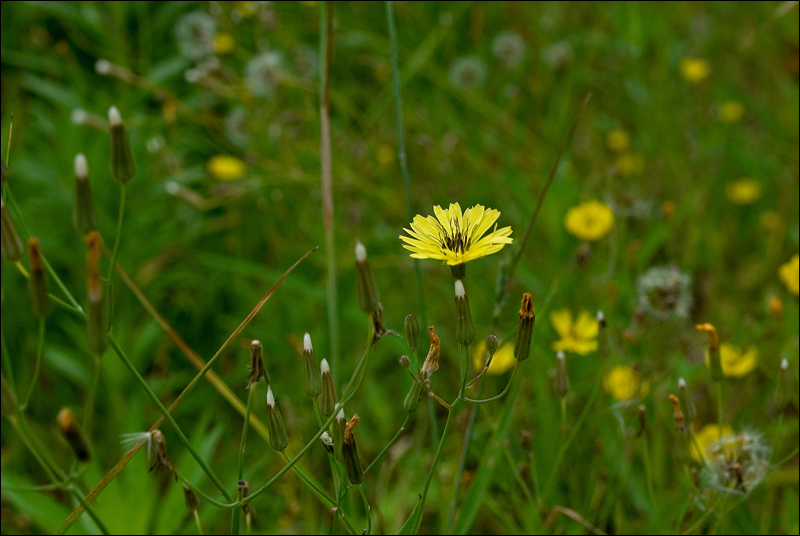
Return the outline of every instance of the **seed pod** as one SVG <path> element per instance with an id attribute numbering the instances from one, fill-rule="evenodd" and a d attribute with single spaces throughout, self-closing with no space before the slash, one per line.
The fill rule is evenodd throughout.
<path id="1" fill-rule="evenodd" d="M 9 262 L 15 263 L 21 259 L 23 254 L 23 246 L 8 212 L 4 201 L 0 200 L 0 246 L 2 257 Z"/>
<path id="2" fill-rule="evenodd" d="M 340 410 L 333 423 L 333 433 L 334 453 L 337 460 L 341 462 L 343 461 L 342 453 L 342 449 L 346 424 L 346 418 L 343 409 Z"/>
<path id="3" fill-rule="evenodd" d="M 475 334 L 468 298 L 461 280 L 455 280 L 455 290 L 456 324 L 456 342 L 466 347 L 473 342 Z"/>
<path id="4" fill-rule="evenodd" d="M 566 365 L 565 355 L 563 351 L 559 351 L 557 355 L 557 360 L 555 382 L 555 391 L 561 398 L 565 398 L 569 391 L 569 382 Z"/>
<path id="5" fill-rule="evenodd" d="M 514 351 L 514 356 L 518 361 L 522 361 L 529 356 L 532 337 L 532 332 L 535 321 L 535 316 L 532 305 L 532 295 L 529 293 L 524 293 L 522 299 L 521 308 L 519 314 L 519 324 Z"/>
<path id="6" fill-rule="evenodd" d="M 404 409 L 410 413 L 414 413 L 417 409 L 421 400 L 422 394 L 422 387 L 420 383 L 415 380 L 412 384 L 410 389 L 405 398 L 404 403 Z"/>
<path id="7" fill-rule="evenodd" d="M 358 305 L 361 310 L 367 314 L 372 314 L 378 305 L 380 300 L 373 273 L 368 260 L 366 250 L 364 246 L 360 241 L 356 240 L 355 252 L 356 264 L 356 288 Z"/>
<path id="8" fill-rule="evenodd" d="M 721 361 L 719 347 L 719 339 L 716 328 L 711 323 L 705 323 L 703 324 L 698 324 L 695 328 L 699 331 L 707 333 L 709 338 L 709 344 L 707 350 L 707 355 L 713 381 L 719 381 L 723 379 L 723 373 L 721 365 Z"/>
<path id="9" fill-rule="evenodd" d="M 405 319 L 405 333 L 408 346 L 410 350 L 414 351 L 418 348 L 419 338 L 419 323 L 415 315 L 409 314 Z"/>
<path id="10" fill-rule="evenodd" d="M 119 111 L 115 106 L 110 106 L 108 113 L 110 132 L 111 169 L 113 178 L 124 184 L 130 181 L 136 173 L 136 166 L 133 157 L 130 142 Z"/>
<path id="11" fill-rule="evenodd" d="M 46 279 L 43 262 L 40 251 L 38 238 L 32 236 L 28 241 L 28 247 L 30 262 L 30 275 L 29 286 L 32 310 L 34 315 L 39 319 L 43 319 L 47 317 L 50 311 L 50 301 L 48 296 Z"/>
<path id="12" fill-rule="evenodd" d="M 308 396 L 313 399 L 319 396 L 322 391 L 322 384 L 320 370 L 317 366 L 316 357 L 312 344 L 310 334 L 306 333 L 304 337 L 303 359 L 305 375 L 305 389 Z"/>
<path id="13" fill-rule="evenodd" d="M 269 434 L 269 442 L 271 447 L 278 452 L 282 452 L 286 447 L 288 443 L 288 439 L 286 431 L 280 411 L 275 402 L 271 387 L 268 387 L 267 397 L 266 398 Z"/>
<path id="14" fill-rule="evenodd" d="M 251 360 L 249 367 L 249 374 L 247 387 L 248 389 L 262 379 L 266 378 L 268 384 L 270 382 L 263 363 L 263 347 L 259 340 L 254 340 L 251 342 L 250 353 Z"/>
<path id="15" fill-rule="evenodd" d="M 194 512 L 199 509 L 200 501 L 198 497 L 194 491 L 184 482 L 183 487 L 186 508 L 190 511 Z"/>
<path id="16" fill-rule="evenodd" d="M 364 474 L 355 439 L 353 435 L 353 429 L 360 419 L 355 414 L 352 419 L 345 425 L 344 439 L 342 449 L 342 453 L 343 461 L 348 479 L 353 485 L 358 485 L 362 483 L 364 479 Z"/>
<path id="17" fill-rule="evenodd" d="M 320 366 L 321 376 L 321 393 L 319 396 L 319 401 L 320 411 L 327 417 L 333 414 L 336 404 L 338 400 L 332 375 L 330 368 L 326 359 L 323 359 Z"/>
<path id="18" fill-rule="evenodd" d="M 99 262 L 100 258 L 100 235 L 95 231 L 91 231 L 86 237 L 88 248 L 87 262 L 88 270 L 88 309 L 87 336 L 89 349 L 97 355 L 101 355 L 107 347 L 107 336 L 106 327 L 104 322 L 102 282 L 100 276 Z"/>
<path id="19" fill-rule="evenodd" d="M 679 378 L 678 383 L 679 390 L 678 393 L 678 397 L 680 404 L 683 409 L 683 413 L 686 421 L 690 426 L 695 421 L 697 413 L 696 408 L 692 400 L 686 383 L 683 378 Z"/>
<path id="20" fill-rule="evenodd" d="M 75 201 L 73 217 L 73 222 L 78 230 L 84 235 L 97 229 L 97 218 L 88 173 L 88 167 L 86 159 L 82 153 L 75 156 L 74 164 L 75 186 Z"/>
<path id="21" fill-rule="evenodd" d="M 8 418 L 13 418 L 16 414 L 18 404 L 17 400 L 8 383 L 4 375 L 0 375 L 0 379 L 2 399 L 0 399 L 2 403 L 1 414 Z"/>
<path id="22" fill-rule="evenodd" d="M 65 439 L 72 449 L 75 454 L 77 459 L 82 462 L 88 462 L 91 456 L 87 445 L 74 414 L 71 409 L 65 407 L 57 414 L 57 423 L 61 432 Z"/>

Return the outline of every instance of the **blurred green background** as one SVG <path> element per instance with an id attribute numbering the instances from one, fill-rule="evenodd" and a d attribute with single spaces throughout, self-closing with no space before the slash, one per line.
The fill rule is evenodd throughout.
<path id="1" fill-rule="evenodd" d="M 554 310 L 604 312 L 609 324 L 597 353 L 567 356 L 571 384 L 566 421 L 574 426 L 593 388 L 613 365 L 633 366 L 650 388 L 632 401 L 601 393 L 560 467 L 555 488 L 539 505 L 545 519 L 559 506 L 570 508 L 602 531 L 662 533 L 688 529 L 715 499 L 695 492 L 674 455 L 674 425 L 667 397 L 685 377 L 698 407 L 697 428 L 716 421 L 715 399 L 702 356 L 706 338 L 694 330 L 695 322 L 713 322 L 724 342 L 758 350 L 758 366 L 744 377 L 726 379 L 725 418 L 735 432 L 760 433 L 771 446 L 780 409 L 773 400 L 782 358 L 796 379 L 798 359 L 798 301 L 778 272 L 798 251 L 798 19 L 796 3 L 395 3 L 413 212 L 426 215 L 451 202 L 496 208 L 519 241 L 575 115 L 587 93 L 593 93 L 539 215 L 500 317 L 498 338 L 516 331 L 519 295 L 532 292 L 537 319 L 532 355 L 515 406 L 506 448 L 469 530 L 474 533 L 531 532 L 531 506 L 513 473 L 547 479 L 563 439 L 559 400 L 552 387 L 556 333 L 548 316 Z M 9 183 L 25 220 L 55 269 L 79 300 L 85 300 L 85 245 L 72 224 L 74 156 L 87 155 L 101 234 L 109 245 L 114 238 L 120 190 L 110 175 L 106 111 L 111 104 L 120 108 L 139 168 L 130 186 L 119 261 L 156 308 L 198 354 L 207 361 L 291 263 L 324 242 L 319 147 L 319 2 L 2 2 L 2 145 L 4 154 L 13 113 Z M 400 332 L 407 313 L 419 314 L 413 263 L 397 238 L 409 223 L 399 166 L 385 5 L 373 2 L 336 3 L 331 106 L 341 390 L 364 347 L 368 321 L 356 306 L 353 249 L 357 237 L 365 243 L 380 291 L 386 326 Z M 213 369 L 244 399 L 250 338 L 262 340 L 268 370 L 289 431 L 290 452 L 297 452 L 318 428 L 303 388 L 302 364 L 296 348 L 308 330 L 319 358 L 330 357 L 324 246 L 296 269 Z M 61 406 L 83 407 L 91 364 L 82 321 L 59 308 L 48 319 L 43 370 L 28 412 L 35 431 L 67 467 L 70 457 L 53 421 Z M 146 455 L 141 452 L 94 504 L 113 533 L 196 533 L 178 484 L 146 474 Z M 367 481 L 378 532 L 396 532 L 415 505 L 435 450 L 428 407 L 423 404 L 410 421 L 409 430 Z M 751 494 L 714 527 L 719 532 L 798 533 L 797 379 L 773 461 L 795 454 L 786 466 L 771 468 Z M 92 441 L 95 456 L 82 478 L 87 493 L 121 457 L 120 434 L 147 430 L 160 414 L 116 357 L 106 353 Z M 2 533 L 53 532 L 73 507 L 67 494 L 22 489 L 48 482 L 5 419 L 2 424 Z M 197 372 L 119 280 L 113 332 L 163 402 L 170 403 Z M 395 433 L 405 416 L 402 402 L 412 380 L 396 361 L 407 349 L 401 339 L 382 339 L 363 387 L 347 411 L 358 413 L 362 460 L 372 460 Z M 224 481 L 234 487 L 242 417 L 204 380 L 173 415 Z M 254 532 L 299 533 L 327 530 L 330 514 L 291 473 L 255 502 Z M 37 334 L 23 277 L 3 260 L 2 331 L 20 390 L 30 378 Z M 458 390 L 451 275 L 437 261 L 422 261 L 428 323 L 435 325 L 444 345 L 433 388 L 449 400 Z M 422 532 L 444 532 L 468 413 L 460 407 L 428 498 Z M 649 315 L 636 281 L 652 267 L 665 265 L 691 276 L 688 314 Z M 470 263 L 466 282 L 479 340 L 489 330 L 499 260 L 514 252 L 516 243 L 499 254 Z M 591 245 L 570 234 L 563 223 L 568 209 L 593 198 L 608 204 L 616 214 L 612 231 Z M 504 402 L 480 406 L 459 497 L 464 499 Z M 245 457 L 246 477 L 255 488 L 284 466 L 265 441 L 251 432 Z M 171 455 L 184 475 L 215 493 L 168 426 L 163 427 Z M 655 502 L 648 499 L 635 407 L 646 405 Z M 199 512 L 206 531 L 221 533 L 230 526 L 229 513 L 204 505 Z M 300 464 L 330 488 L 330 470 L 320 447 Z M 584 526 L 562 514 L 544 532 L 585 533 Z M 501 391 L 507 375 L 487 377 L 485 395 Z M 360 498 L 351 492 L 347 510 L 363 520 Z M 85 518 L 72 531 L 95 530 Z M 261 390 L 255 415 L 265 419 Z"/>

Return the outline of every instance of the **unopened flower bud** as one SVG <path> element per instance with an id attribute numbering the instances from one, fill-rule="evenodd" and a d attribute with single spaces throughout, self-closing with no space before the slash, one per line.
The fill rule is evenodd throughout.
<path id="1" fill-rule="evenodd" d="M 355 414 L 352 419 L 345 425 L 344 439 L 342 449 L 342 453 L 343 461 L 348 479 L 354 486 L 362 483 L 364 479 L 364 474 L 355 439 L 353 435 L 353 429 L 360 419 Z"/>
<path id="2" fill-rule="evenodd" d="M 485 343 L 487 354 L 487 358 L 493 356 L 497 350 L 498 346 L 498 340 L 496 336 L 491 334 L 486 337 Z"/>
<path id="3" fill-rule="evenodd" d="M 408 346 L 410 350 L 414 351 L 418 348 L 419 338 L 419 323 L 415 315 L 409 314 L 405 319 L 405 333 Z"/>
<path id="4" fill-rule="evenodd" d="M 356 240 L 355 252 L 356 264 L 356 288 L 358 305 L 361 310 L 367 314 L 372 314 L 378 306 L 380 300 L 373 273 L 367 258 L 367 253 L 365 247 L 360 241 Z"/>
<path id="5" fill-rule="evenodd" d="M 343 461 L 342 454 L 342 448 L 344 440 L 345 428 L 347 423 L 343 407 L 337 415 L 333 423 L 333 435 L 334 453 L 337 460 L 341 462 Z"/>
<path id="6" fill-rule="evenodd" d="M 30 262 L 30 275 L 29 286 L 32 309 L 34 316 L 40 319 L 46 318 L 50 311 L 50 301 L 48 296 L 46 279 L 43 261 L 40 250 L 38 238 L 32 236 L 28 241 L 28 247 Z"/>
<path id="7" fill-rule="evenodd" d="M 188 485 L 184 483 L 182 487 L 184 495 L 186 508 L 190 511 L 194 512 L 199 509 L 200 504 L 200 500 L 196 494 Z"/>
<path id="8" fill-rule="evenodd" d="M 532 332 L 535 321 L 535 316 L 532 304 L 532 295 L 529 293 L 524 293 L 522 299 L 521 308 L 519 314 L 519 325 L 517 333 L 514 351 L 514 356 L 518 361 L 522 361 L 529 356 L 532 337 Z"/>
<path id="9" fill-rule="evenodd" d="M 670 394 L 669 399 L 672 404 L 674 409 L 673 416 L 676 428 L 676 435 L 675 454 L 679 462 L 684 463 L 688 463 L 690 459 L 689 442 L 689 436 L 681 406 L 679 399 L 674 394 Z"/>
<path id="10" fill-rule="evenodd" d="M 598 310 L 597 313 L 597 319 L 598 325 L 601 330 L 607 326 L 607 324 L 606 319 L 602 310 Z"/>
<path id="11" fill-rule="evenodd" d="M 414 413 L 417 409 L 421 400 L 422 392 L 422 387 L 420 383 L 415 380 L 412 384 L 410 389 L 405 398 L 404 403 L 404 409 L 410 413 Z"/>
<path id="12" fill-rule="evenodd" d="M 321 393 L 319 396 L 319 401 L 320 411 L 327 417 L 333 414 L 338 399 L 332 374 L 330 368 L 326 359 L 323 359 L 320 366 L 321 378 Z"/>
<path id="13" fill-rule="evenodd" d="M 313 399 L 319 396 L 322 391 L 322 383 L 320 369 L 317 365 L 316 356 L 312 344 L 310 334 L 306 333 L 304 336 L 303 359 L 305 378 L 305 389 L 308 396 Z"/>
<path id="14" fill-rule="evenodd" d="M 23 254 L 23 246 L 8 212 L 4 201 L 0 200 L 0 245 L 2 258 L 10 262 L 15 263 L 21 259 Z"/>
<path id="15" fill-rule="evenodd" d="M 268 419 L 269 441 L 271 448 L 278 452 L 282 452 L 286 447 L 288 443 L 288 439 L 286 431 L 280 411 L 275 402 L 271 387 L 268 387 L 266 402 L 266 406 Z"/>
<path id="16" fill-rule="evenodd" d="M 13 418 L 16 414 L 18 404 L 17 400 L 8 383 L 4 375 L 0 376 L 1 391 L 2 397 L 0 400 L 2 404 L 1 414 L 8 418 Z"/>
<path id="17" fill-rule="evenodd" d="M 87 337 L 90 350 L 97 355 L 101 355 L 107 347 L 107 336 L 106 327 L 104 322 L 102 282 L 100 276 L 100 236 L 96 231 L 92 231 L 85 237 L 88 248 L 87 262 L 88 272 L 88 306 Z"/>
<path id="18" fill-rule="evenodd" d="M 326 431 L 320 436 L 320 440 L 326 450 L 330 453 L 334 453 L 334 441 L 330 433 Z"/>
<path id="19" fill-rule="evenodd" d="M 719 339 L 716 328 L 711 323 L 703 323 L 696 326 L 697 330 L 708 334 L 709 340 L 707 351 L 708 362 L 710 366 L 712 378 L 713 381 L 720 381 L 723 377 L 719 346 Z"/>
<path id="20" fill-rule="evenodd" d="M 467 346 L 473 342 L 475 334 L 469 305 L 469 301 L 464 288 L 462 281 L 458 278 L 455 282 L 455 290 L 456 324 L 456 342 L 462 345 Z"/>
<path id="21" fill-rule="evenodd" d="M 2 182 L 6 182 L 10 176 L 10 172 L 9 168 L 3 160 L 0 160 L 0 166 L 1 170 L 0 175 L 0 181 Z"/>
<path id="22" fill-rule="evenodd" d="M 84 235 L 91 231 L 97 230 L 97 218 L 89 179 L 87 162 L 86 158 L 82 153 L 75 156 L 74 164 L 75 186 L 75 200 L 73 216 L 73 222 L 77 229 Z"/>
<path id="23" fill-rule="evenodd" d="M 249 374 L 247 387 L 248 389 L 262 379 L 266 378 L 268 384 L 270 382 L 264 366 L 263 359 L 263 347 L 259 340 L 252 340 L 250 347 L 250 357 Z"/>
<path id="24" fill-rule="evenodd" d="M 57 414 L 57 423 L 63 436 L 72 449 L 75 454 L 77 459 L 82 462 L 87 462 L 90 458 L 90 453 L 86 442 L 81 431 L 80 427 L 74 414 L 71 409 L 65 407 Z"/>
<path id="25" fill-rule="evenodd" d="M 555 380 L 555 391 L 561 398 L 565 398 L 569 391 L 569 380 L 567 371 L 565 355 L 563 351 L 559 351 L 557 355 L 556 373 Z"/>
<path id="26" fill-rule="evenodd" d="M 166 471 L 174 473 L 174 466 L 168 455 L 165 438 L 160 430 L 157 429 L 149 433 L 150 443 L 148 449 L 148 453 L 151 457 L 150 462 L 149 472 L 160 473 Z"/>
<path id="27" fill-rule="evenodd" d="M 683 409 L 683 413 L 686 421 L 690 426 L 695 421 L 697 413 L 696 408 L 691 398 L 686 382 L 683 378 L 679 378 L 678 383 L 679 390 L 678 391 L 678 397 L 680 404 Z"/>
<path id="28" fill-rule="evenodd" d="M 130 181 L 136 173 L 136 166 L 133 157 L 130 142 L 119 111 L 115 106 L 110 106 L 108 113 L 110 132 L 111 169 L 113 178 L 124 184 Z"/>
<path id="29" fill-rule="evenodd" d="M 779 409 L 782 410 L 792 401 L 792 379 L 789 370 L 788 360 L 784 357 L 781 362 L 778 377 L 778 385 L 776 395 L 776 403 Z"/>
<path id="30" fill-rule="evenodd" d="M 410 361 L 408 356 L 407 355 L 403 355 L 399 358 L 399 362 L 402 368 L 408 369 L 410 365 Z"/>
<path id="31" fill-rule="evenodd" d="M 433 372 L 435 372 L 438 368 L 441 346 L 440 341 L 435 332 L 434 326 L 429 326 L 429 330 L 430 346 L 428 354 L 420 371 L 420 377 L 421 381 L 429 380 Z"/>

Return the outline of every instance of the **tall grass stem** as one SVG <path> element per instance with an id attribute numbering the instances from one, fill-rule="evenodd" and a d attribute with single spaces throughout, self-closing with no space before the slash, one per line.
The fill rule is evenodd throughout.
<path id="1" fill-rule="evenodd" d="M 115 268 L 120 245 L 125 211 L 127 188 L 127 184 L 123 182 L 121 185 L 117 229 L 108 272 L 107 281 L 109 292 L 108 321 L 107 329 L 110 331 L 112 324 L 114 301 L 114 280 Z"/>
<path id="2" fill-rule="evenodd" d="M 24 411 L 27 407 L 30 399 L 38 383 L 40 369 L 43 350 L 46 320 L 45 318 L 40 318 L 39 323 L 37 345 L 34 367 L 29 387 L 23 400 L 20 405 L 20 409 Z"/>

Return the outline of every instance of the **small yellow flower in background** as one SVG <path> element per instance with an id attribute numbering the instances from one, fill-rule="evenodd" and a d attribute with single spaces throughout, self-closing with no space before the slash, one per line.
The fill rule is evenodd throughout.
<path id="1" fill-rule="evenodd" d="M 732 100 L 724 103 L 718 107 L 717 116 L 721 122 L 729 124 L 735 123 L 741 120 L 744 115 L 745 110 L 743 105 L 737 101 Z"/>
<path id="2" fill-rule="evenodd" d="M 552 344 L 552 349 L 558 351 L 573 352 L 582 355 L 586 355 L 591 352 L 597 350 L 598 345 L 597 338 L 599 330 L 597 319 L 587 311 L 580 312 L 576 321 L 573 323 L 572 312 L 568 309 L 550 312 L 550 321 L 556 331 L 562 339 Z"/>
<path id="3" fill-rule="evenodd" d="M 388 145 L 379 145 L 376 152 L 377 159 L 379 164 L 384 167 L 388 167 L 390 165 L 394 162 L 395 154 L 394 150 Z"/>
<path id="4" fill-rule="evenodd" d="M 684 79 L 691 84 L 695 84 L 700 82 L 707 78 L 710 73 L 710 65 L 704 60 L 692 57 L 683 57 L 679 63 L 679 70 Z"/>
<path id="5" fill-rule="evenodd" d="M 240 1 L 236 2 L 236 6 L 241 13 L 242 16 L 246 18 L 255 15 L 256 11 L 256 3 L 253 1 Z"/>
<path id="6" fill-rule="evenodd" d="M 582 240 L 589 241 L 595 241 L 601 239 L 610 231 L 614 224 L 614 216 L 613 212 L 609 206 L 599 201 L 593 200 L 573 207 L 567 212 L 564 222 L 567 231 Z"/>
<path id="7" fill-rule="evenodd" d="M 695 433 L 696 446 L 694 441 L 690 441 L 690 450 L 692 458 L 698 461 L 701 461 L 701 452 L 703 453 L 702 458 L 704 458 L 709 454 L 707 450 L 709 446 L 720 439 L 720 437 L 732 437 L 733 432 L 729 425 L 723 425 L 722 430 L 722 435 L 720 436 L 720 427 L 716 424 L 708 424 Z M 697 450 L 699 446 L 700 451 Z"/>
<path id="8" fill-rule="evenodd" d="M 789 292 L 797 296 L 800 290 L 800 255 L 796 254 L 787 262 L 779 267 L 779 276 Z"/>
<path id="9" fill-rule="evenodd" d="M 514 355 L 514 344 L 508 343 L 497 349 L 494 355 L 486 374 L 496 375 L 500 375 L 512 369 L 517 361 Z M 481 340 L 475 344 L 473 358 L 474 366 L 477 371 L 482 371 L 488 358 L 485 340 Z"/>
<path id="10" fill-rule="evenodd" d="M 604 390 L 619 402 L 631 400 L 637 395 L 641 397 L 645 396 L 649 390 L 649 383 L 642 381 L 638 372 L 630 366 L 618 365 L 608 371 L 604 376 L 602 381 Z"/>
<path id="11" fill-rule="evenodd" d="M 720 347 L 720 356 L 721 364 L 724 376 L 729 377 L 742 377 L 754 370 L 758 363 L 758 350 L 754 347 L 749 348 L 746 352 L 742 352 L 740 348 L 724 342 Z"/>
<path id="12" fill-rule="evenodd" d="M 511 227 L 495 228 L 487 235 L 483 236 L 498 219 L 501 212 L 494 209 L 486 209 L 481 205 L 477 205 L 462 212 L 459 203 L 451 203 L 448 209 L 443 209 L 439 206 L 433 207 L 437 217 L 416 215 L 410 225 L 411 229 L 403 228 L 409 236 L 400 236 L 404 248 L 412 252 L 411 257 L 417 259 L 432 259 L 441 260 L 451 266 L 464 264 L 472 260 L 498 252 L 507 244 L 511 244 L 513 240 L 510 236 L 512 232 Z"/>
<path id="13" fill-rule="evenodd" d="M 621 153 L 626 151 L 630 145 L 630 136 L 623 130 L 617 129 L 609 132 L 606 136 L 606 144 L 609 150 L 616 153 Z"/>
<path id="14" fill-rule="evenodd" d="M 615 159 L 615 165 L 618 171 L 623 177 L 627 177 L 641 174 L 644 170 L 644 159 L 642 155 L 637 153 L 627 153 L 621 154 Z"/>
<path id="15" fill-rule="evenodd" d="M 751 178 L 740 178 L 726 184 L 725 191 L 727 197 L 732 203 L 740 205 L 748 205 L 753 203 L 761 197 L 761 186 L 759 182 Z"/>
<path id="16" fill-rule="evenodd" d="M 227 181 L 233 181 L 242 177 L 246 171 L 246 164 L 241 160 L 233 156 L 227 155 L 215 155 L 208 160 L 207 165 L 208 172 L 218 180 Z"/>
<path id="17" fill-rule="evenodd" d="M 770 210 L 763 212 L 760 216 L 760 224 L 765 230 L 770 231 L 776 231 L 780 228 L 781 224 L 781 220 L 780 216 L 777 212 Z"/>
<path id="18" fill-rule="evenodd" d="M 227 33 L 220 33 L 215 36 L 214 43 L 214 48 L 216 53 L 222 55 L 230 53 L 235 47 L 235 41 L 232 35 Z"/>

